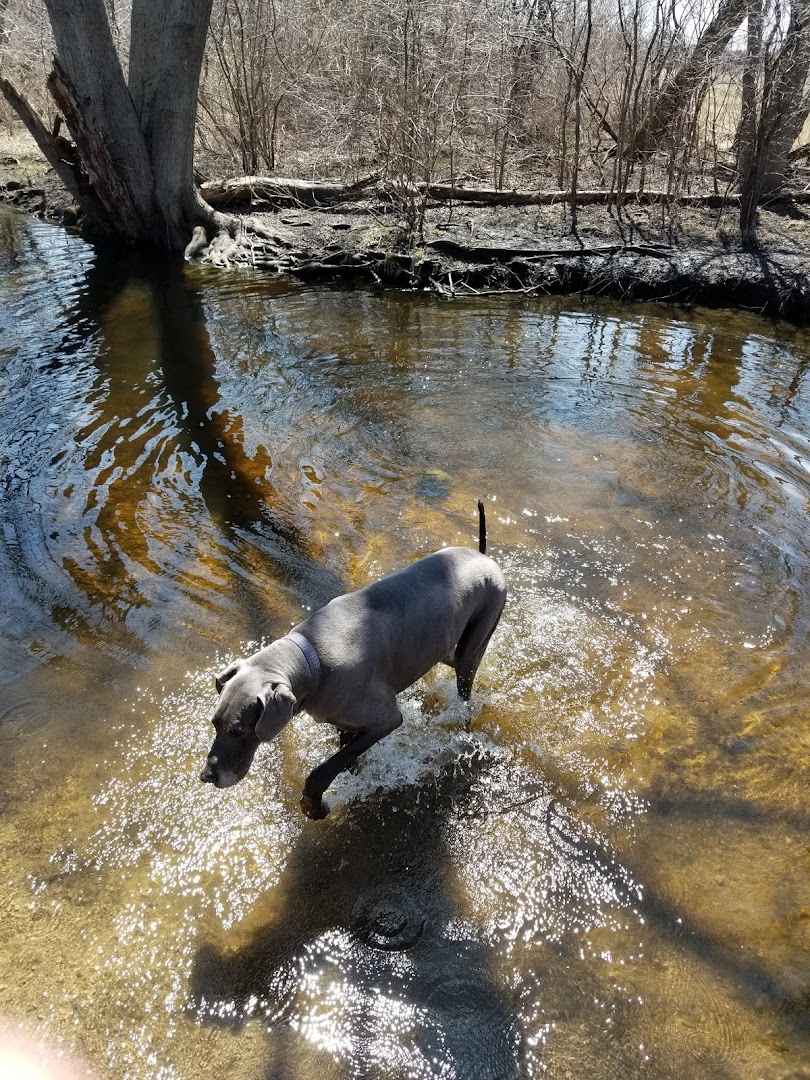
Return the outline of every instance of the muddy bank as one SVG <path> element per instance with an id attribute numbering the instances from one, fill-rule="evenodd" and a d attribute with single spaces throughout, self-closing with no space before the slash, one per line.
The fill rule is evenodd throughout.
<path id="1" fill-rule="evenodd" d="M 632 225 L 614 220 L 606 210 L 583 214 L 577 236 L 571 234 L 559 210 L 505 209 L 466 206 L 458 222 L 447 222 L 447 207 L 429 207 L 421 235 L 415 239 L 395 213 L 364 205 L 333 211 L 290 211 L 261 215 L 258 221 L 273 234 L 254 236 L 248 245 L 211 246 L 202 258 L 216 265 L 248 265 L 288 273 L 305 280 L 367 281 L 405 289 L 430 290 L 448 298 L 473 294 L 516 292 L 535 294 L 585 293 L 626 300 L 656 300 L 740 308 L 801 323 L 810 322 L 810 257 L 801 252 L 766 245 L 755 254 L 701 235 L 707 213 L 689 213 L 699 228 L 681 228 L 675 235 L 649 228 L 638 209 Z"/>
<path id="2" fill-rule="evenodd" d="M 799 323 L 810 323 L 810 216 L 806 207 L 787 202 L 760 211 L 758 253 L 743 252 L 735 239 L 735 208 L 680 207 L 675 217 L 658 205 L 631 205 L 620 215 L 605 206 L 585 206 L 579 212 L 576 233 L 571 230 L 570 211 L 562 205 L 501 207 L 426 202 L 421 229 L 411 228 L 401 206 L 391 198 L 371 197 L 362 190 L 336 208 L 291 206 L 256 197 L 250 203 L 226 207 L 237 221 L 235 242 L 215 243 L 201 249 L 197 256 L 216 266 L 248 266 L 286 273 L 303 280 L 374 282 L 390 287 L 433 291 L 448 298 L 476 293 L 517 292 L 535 295 L 583 292 L 617 299 L 666 301 L 745 309 Z M 74 225 L 78 218 L 67 193 L 39 155 L 24 147 L 0 153 L 0 201 L 65 225 Z"/>
<path id="3" fill-rule="evenodd" d="M 39 151 L 32 139 L 25 134 L 0 133 L 0 203 L 14 207 L 22 211 L 62 224 L 74 225 L 77 220 L 76 209 L 72 206 L 69 194 Z"/>

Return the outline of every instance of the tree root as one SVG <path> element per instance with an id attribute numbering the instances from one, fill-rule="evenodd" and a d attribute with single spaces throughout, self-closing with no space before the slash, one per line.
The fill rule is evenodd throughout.
<path id="1" fill-rule="evenodd" d="M 186 247 L 184 253 L 184 259 L 187 261 L 192 261 L 204 251 L 208 245 L 208 237 L 205 229 L 202 225 L 198 225 L 193 229 L 192 238 Z"/>

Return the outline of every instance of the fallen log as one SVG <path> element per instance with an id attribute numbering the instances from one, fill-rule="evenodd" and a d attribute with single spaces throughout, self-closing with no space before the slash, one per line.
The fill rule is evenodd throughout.
<path id="1" fill-rule="evenodd" d="M 485 188 L 474 188 L 437 184 L 416 184 L 416 191 L 435 201 L 453 201 L 505 206 L 569 204 L 575 202 L 578 206 L 622 203 L 651 204 L 667 203 L 672 205 L 706 207 L 716 209 L 739 206 L 740 196 L 736 193 L 693 193 L 676 195 L 662 189 L 629 190 L 619 194 L 609 189 L 591 189 L 579 190 L 575 193 L 569 190 L 510 191 Z M 810 191 L 785 191 L 771 199 L 763 198 L 762 205 L 766 206 L 769 202 L 790 201 L 799 204 L 810 204 Z"/>
<path id="2" fill-rule="evenodd" d="M 473 188 L 434 184 L 417 184 L 416 190 L 429 199 L 436 201 L 452 201 L 504 206 L 571 204 L 575 202 L 579 206 L 621 203 L 651 204 L 668 203 L 689 206 L 704 206 L 710 208 L 739 205 L 739 196 L 735 194 L 700 193 L 676 196 L 664 190 L 650 189 L 639 191 L 630 190 L 619 194 L 609 189 L 586 189 L 577 191 L 563 190 L 509 191 L 486 188 Z"/>
<path id="3" fill-rule="evenodd" d="M 212 180 L 202 184 L 200 190 L 203 199 L 213 207 L 244 204 L 254 205 L 263 202 L 286 208 L 297 206 L 308 207 L 329 206 L 345 199 L 350 199 L 377 182 L 379 177 L 375 175 L 349 185 L 327 181 L 310 181 L 291 178 L 247 176 L 224 180 Z"/>
<path id="4" fill-rule="evenodd" d="M 618 194 L 611 189 L 560 190 L 506 190 L 437 183 L 421 183 L 403 186 L 380 184 L 378 176 L 372 176 L 350 185 L 329 181 L 310 181 L 287 178 L 245 176 L 227 180 L 214 180 L 204 183 L 200 189 L 203 199 L 213 207 L 231 205 L 265 203 L 281 208 L 331 206 L 363 194 L 376 196 L 421 198 L 438 202 L 473 203 L 494 206 L 537 206 L 575 203 L 579 206 L 621 204 L 653 205 L 658 204 L 703 207 L 716 209 L 739 206 L 740 196 L 735 193 L 696 193 L 676 195 L 663 189 L 630 190 Z M 783 194 L 783 198 L 799 203 L 810 203 L 810 190 Z"/>
<path id="5" fill-rule="evenodd" d="M 441 238 L 425 243 L 426 248 L 466 261 L 501 262 L 519 258 L 527 262 L 538 262 L 563 258 L 609 257 L 626 254 L 632 254 L 657 258 L 668 258 L 675 250 L 669 245 L 655 245 L 625 244 L 590 247 L 564 247 L 549 249 L 533 247 L 480 246 Z"/>

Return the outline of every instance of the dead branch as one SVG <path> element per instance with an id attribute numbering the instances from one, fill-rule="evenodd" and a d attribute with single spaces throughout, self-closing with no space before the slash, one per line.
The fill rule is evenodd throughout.
<path id="1" fill-rule="evenodd" d="M 334 182 L 305 181 L 287 178 L 241 177 L 230 180 L 214 180 L 201 185 L 200 193 L 209 206 L 219 206 L 261 202 L 280 207 L 301 206 L 312 207 L 333 205 L 353 199 L 362 193 L 371 197 L 391 197 L 390 187 L 379 184 L 377 177 L 370 177 L 356 184 L 344 185 Z M 610 205 L 616 201 L 616 191 L 608 189 L 562 190 L 557 189 L 526 191 L 463 187 L 447 184 L 418 183 L 408 188 L 411 195 L 439 202 L 458 202 L 498 206 L 534 206 L 571 204 L 575 200 L 578 205 Z M 739 205 L 739 195 L 731 192 L 687 193 L 676 195 L 663 189 L 643 189 L 622 192 L 622 204 L 690 206 L 720 209 Z M 796 191 L 788 196 L 796 203 L 810 203 L 810 192 Z"/>
<path id="2" fill-rule="evenodd" d="M 78 201 L 80 190 L 80 181 L 79 168 L 69 143 L 58 135 L 58 127 L 55 123 L 53 132 L 49 131 L 36 111 L 22 94 L 6 79 L 0 76 L 0 92 L 22 121 L 45 157 L 73 198 Z"/>
<path id="3" fill-rule="evenodd" d="M 54 123 L 52 132 L 48 129 L 36 111 L 27 100 L 7 79 L 0 77 L 0 92 L 22 121 L 46 159 L 76 203 L 84 208 L 95 229 L 103 235 L 112 235 L 113 231 L 107 212 L 93 191 L 89 180 L 80 162 L 75 145 L 59 135 L 60 118 Z"/>

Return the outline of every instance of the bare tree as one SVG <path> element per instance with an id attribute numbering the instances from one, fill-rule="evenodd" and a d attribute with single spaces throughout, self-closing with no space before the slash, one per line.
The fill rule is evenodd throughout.
<path id="1" fill-rule="evenodd" d="M 773 87 L 766 93 L 762 119 L 767 131 L 767 155 L 762 167 L 761 191 L 763 195 L 781 191 L 788 178 L 790 152 L 808 116 L 807 102 L 804 93 L 810 67 L 810 2 L 806 0 L 794 0 L 785 42 L 773 73 L 769 72 L 769 80 L 773 80 Z"/>
<path id="2" fill-rule="evenodd" d="M 215 5 L 200 95 L 200 104 L 206 137 L 210 128 L 221 149 L 238 159 L 243 172 L 248 175 L 275 169 L 280 131 L 285 110 L 293 112 L 306 97 L 319 98 L 318 89 L 311 86 L 311 76 L 321 59 L 324 44 L 333 32 L 335 23 L 326 13 L 314 12 L 301 0 L 221 0 Z"/>
<path id="3" fill-rule="evenodd" d="M 712 65 L 727 47 L 746 15 L 748 0 L 722 0 L 713 18 L 700 34 L 690 53 L 660 88 L 651 101 L 649 110 L 634 133 L 632 147 L 634 152 L 642 151 L 658 144 L 666 133 L 678 122 L 688 101 L 705 81 L 711 70 Z"/>
<path id="4" fill-rule="evenodd" d="M 199 74 L 212 0 L 134 0 L 132 7 L 129 76 L 126 81 L 103 0 L 45 0 L 57 51 L 47 86 L 72 138 L 72 147 L 48 128 L 7 79 L 0 80 L 0 88 L 84 209 L 95 232 L 133 244 L 161 247 L 173 252 L 183 251 L 196 224 L 214 225 L 214 214 L 202 201 L 193 183 L 193 144 Z"/>
<path id="5" fill-rule="evenodd" d="M 752 247 L 756 242 L 755 228 L 757 208 L 763 196 L 781 191 L 787 179 L 790 151 L 807 117 L 807 101 L 804 90 L 810 68 L 810 0 L 793 0 L 786 28 L 782 26 L 776 13 L 770 12 L 770 28 L 766 41 L 762 40 L 763 8 L 754 8 L 749 25 L 748 72 L 746 76 L 746 86 L 748 114 L 743 117 L 739 162 L 741 199 L 740 216 L 740 232 L 744 244 Z"/>

